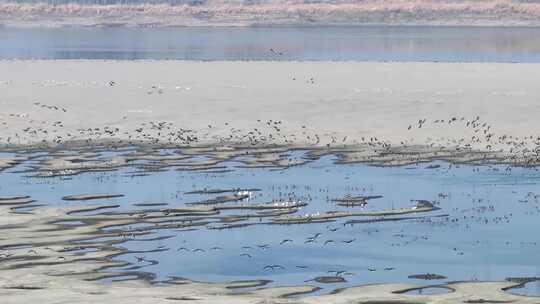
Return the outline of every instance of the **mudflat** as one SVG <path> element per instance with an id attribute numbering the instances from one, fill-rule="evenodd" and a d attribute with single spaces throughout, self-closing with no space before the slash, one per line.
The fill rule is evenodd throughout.
<path id="1" fill-rule="evenodd" d="M 540 91 L 537 81 L 540 77 L 540 64 L 462 63 L 293 62 L 251 62 L 117 61 L 50 61 L 0 61 L 0 87 L 2 91 L 0 119 L 2 119 L 0 143 L 14 145 L 46 143 L 54 145 L 77 140 L 119 139 L 125 144 L 130 141 L 181 144 L 189 143 L 254 142 L 258 144 L 277 144 L 323 146 L 352 145 L 378 140 L 390 145 L 424 145 L 457 146 L 460 140 L 480 149 L 495 149 L 497 138 L 518 137 L 529 142 L 532 135 L 536 140 L 535 119 L 540 113 L 538 102 Z"/>

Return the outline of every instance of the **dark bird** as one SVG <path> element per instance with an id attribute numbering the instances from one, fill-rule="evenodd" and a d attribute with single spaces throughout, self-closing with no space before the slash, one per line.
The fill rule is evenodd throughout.
<path id="1" fill-rule="evenodd" d="M 271 246 L 268 244 L 264 244 L 262 245 L 257 245 L 257 247 L 259 247 L 261 249 L 265 250 L 269 248 Z"/>
<path id="2" fill-rule="evenodd" d="M 262 269 L 267 270 L 272 270 L 279 269 L 283 270 L 286 269 L 282 266 L 280 265 L 268 265 L 266 266 Z"/>
<path id="3" fill-rule="evenodd" d="M 281 245 L 282 245 L 288 242 L 294 242 L 290 239 L 285 239 L 281 241 L 280 244 Z"/>
<path id="4" fill-rule="evenodd" d="M 278 52 L 276 51 L 272 48 L 270 48 L 270 52 L 271 52 L 276 55 L 280 55 L 280 56 L 284 54 L 282 52 Z"/>
<path id="5" fill-rule="evenodd" d="M 241 256 L 245 256 L 249 258 L 253 258 L 251 257 L 253 256 L 247 253 L 243 253 L 239 255 Z"/>
<path id="6" fill-rule="evenodd" d="M 311 239 L 315 239 L 322 235 L 322 233 L 317 233 L 312 237 L 310 237 Z"/>

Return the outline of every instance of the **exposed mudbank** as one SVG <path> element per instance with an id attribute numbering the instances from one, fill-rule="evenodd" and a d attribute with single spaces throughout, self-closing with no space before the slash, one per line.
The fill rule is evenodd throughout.
<path id="1" fill-rule="evenodd" d="M 409 278 L 427 280 L 437 280 L 446 279 L 446 277 L 442 275 L 435 274 L 429 273 L 425 273 L 427 274 L 420 274 L 410 275 Z"/>
<path id="2" fill-rule="evenodd" d="M 77 195 L 71 195 L 62 197 L 63 200 L 72 201 L 97 200 L 102 199 L 106 199 L 123 197 L 125 195 L 121 194 L 79 194 Z"/>
<path id="3" fill-rule="evenodd" d="M 139 163 L 133 174 L 156 172 L 172 166 L 179 170 L 207 172 L 225 170 L 223 162 L 234 158 L 240 168 L 281 168 L 301 165 L 325 155 L 337 155 L 337 162 L 348 163 L 360 162 L 380 166 L 404 165 L 437 160 L 477 164 L 500 163 L 523 166 L 539 165 L 540 138 L 531 123 L 515 123 L 516 118 L 526 112 L 534 116 L 536 112 L 537 84 L 519 76 L 530 73 L 534 80 L 538 69 L 535 65 L 488 64 L 289 62 L 192 62 L 174 61 L 164 64 L 159 62 L 67 61 L 60 65 L 50 61 L 3 61 L 0 71 L 14 71 L 3 75 L 7 103 L 2 118 L 6 120 L 0 141 L 1 151 L 92 148 L 88 153 L 62 154 L 39 160 L 35 177 L 71 176 L 85 170 L 107 171 Z M 27 154 L 0 156 L 0 171 L 29 159 Z M 308 149 L 310 157 L 297 159 L 279 155 L 291 149 Z M 124 152 L 117 157 L 96 157 L 95 152 L 99 150 L 119 149 Z M 446 79 L 429 86 L 433 74 L 445 75 Z M 123 71 L 132 71 L 142 76 L 135 83 Z M 72 94 L 81 89 L 88 92 L 80 102 Z M 222 102 L 201 106 L 201 100 L 224 100 Z M 497 88 L 485 84 L 487 77 L 497 83 Z M 251 77 L 261 69 L 267 71 L 263 77 Z M 490 99 L 489 107 L 480 102 L 480 96 Z M 36 81 L 28 81 L 27 73 L 35 73 Z M 522 104 L 522 112 L 511 106 L 514 102 Z M 269 88 L 280 94 L 274 97 L 266 93 Z M 171 149 L 165 156 L 156 147 Z M 116 103 L 103 103 L 114 95 Z M 265 111 L 274 112 L 276 117 L 264 116 Z M 230 71 L 235 71 L 236 78 L 229 79 Z M 181 107 L 177 102 L 178 97 L 185 100 Z M 157 89 L 161 94 L 148 94 Z M 197 160 L 194 155 L 207 155 Z M 64 81 L 51 79 L 70 77 Z M 474 110 L 451 110 L 466 109 L 472 105 Z M 500 109 L 495 114 L 490 107 Z M 504 72 L 493 73 L 495 68 Z"/>
<path id="4" fill-rule="evenodd" d="M 102 149 L 114 149 L 104 143 L 93 149 L 71 147 L 50 149 L 45 153 L 36 153 L 37 149 L 27 150 L 23 153 L 11 148 L 6 150 L 16 154 L 17 162 L 11 163 L 6 162 L 0 171 L 22 164 L 28 164 L 25 172 L 28 177 L 41 178 L 48 178 L 78 175 L 87 172 L 99 172 L 116 171 L 130 166 L 139 173 L 125 176 L 137 177 L 172 169 L 192 171 L 197 169 L 206 174 L 234 172 L 234 168 L 272 168 L 280 170 L 309 163 L 326 156 L 334 156 L 337 164 L 363 163 L 375 166 L 402 166 L 440 160 L 456 164 L 487 165 L 494 164 L 507 164 L 511 166 L 536 167 L 540 162 L 540 158 L 523 154 L 510 156 L 491 152 L 469 152 L 444 150 L 427 147 L 402 147 L 398 149 L 386 148 L 381 151 L 368 146 L 337 148 L 273 146 L 247 147 L 241 145 L 192 147 L 144 146 L 129 146 L 129 152 L 102 154 L 98 152 Z M 223 194 L 214 198 L 191 203 L 192 204 L 220 204 L 230 201 L 239 201 L 248 197 L 250 192 L 256 192 L 261 189 L 242 189 L 213 189 L 189 191 L 185 194 Z M 377 199 L 381 196 L 349 196 L 331 199 L 338 205 L 351 207 L 366 205 L 367 201 Z M 121 194 L 82 194 L 66 196 L 63 200 L 91 200 L 121 197 Z M 16 202 L 25 198 L 9 198 L 4 199 L 5 203 Z M 303 156 L 299 158 L 291 155 L 296 151 L 304 151 Z M 35 155 L 26 157 L 33 151 Z M 152 160 L 148 161 L 148 156 L 152 156 Z M 215 168 L 225 169 L 216 171 Z"/>
<path id="5" fill-rule="evenodd" d="M 91 147 L 87 154 L 63 154 L 39 162 L 36 177 L 70 176 L 85 170 L 108 171 L 139 162 L 134 174 L 157 172 L 173 165 L 178 170 L 209 172 L 227 170 L 222 163 L 234 158 L 239 168 L 281 168 L 301 165 L 310 162 L 309 157 L 297 159 L 279 155 L 291 149 L 308 149 L 313 160 L 325 155 L 337 155 L 337 162 L 348 163 L 360 162 L 380 166 L 403 165 L 441 160 L 457 163 L 500 163 L 525 166 L 539 165 L 540 139 L 533 126 L 523 118 L 518 125 L 513 117 L 536 116 L 537 85 L 532 79 L 540 78 L 536 64 L 481 64 L 334 62 L 172 62 L 64 61 L 5 61 L 0 62 L 3 80 L 2 87 L 6 93 L 6 113 L 1 115 L 5 123 L 0 142 L 3 151 L 83 148 Z M 0 171 L 28 159 L 28 154 L 0 156 Z M 118 158 L 94 156 L 96 149 L 124 151 Z M 181 150 L 161 154 L 155 147 Z M 432 82 L 432 74 L 445 75 L 444 80 Z M 486 85 L 486 78 L 498 83 L 498 88 Z M 73 93 L 82 89 L 87 93 L 80 99 Z M 268 71 L 260 77 L 251 77 L 261 69 Z M 203 100 L 223 100 L 207 106 Z M 130 77 L 133 73 L 142 76 L 134 82 Z M 515 101 L 523 105 L 519 109 L 511 106 Z M 194 159 L 194 155 L 207 155 L 208 158 Z M 269 88 L 276 92 L 276 96 L 266 93 Z M 489 105 L 481 103 L 484 97 L 490 100 Z M 523 74 L 531 74 L 529 78 L 520 79 Z M 179 106 L 177 99 L 182 98 L 185 102 Z M 115 98 L 115 103 L 103 102 Z M 228 77 L 235 70 L 235 78 Z M 37 79 L 28 79 L 30 73 Z"/>

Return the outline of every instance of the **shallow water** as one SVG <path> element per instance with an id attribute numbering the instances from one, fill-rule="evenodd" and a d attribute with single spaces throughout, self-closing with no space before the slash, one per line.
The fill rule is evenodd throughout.
<path id="1" fill-rule="evenodd" d="M 327 27 L 211 27 L 167 28 L 0 28 L 0 59 L 120 59 L 124 60 L 145 59 L 218 60 L 266 60 L 407 61 L 479 62 L 540 62 L 540 28 L 516 27 L 507 28 L 495 27 L 440 27 L 418 26 L 333 26 Z"/>
<path id="2" fill-rule="evenodd" d="M 536 280 L 536 281 L 529 282 L 523 285 L 525 286 L 522 287 L 509 289 L 507 291 L 513 294 L 521 295 L 532 296 L 540 297 L 540 280 Z"/>
<path id="3" fill-rule="evenodd" d="M 335 156 L 327 156 L 318 160 L 286 169 L 254 168 L 238 168 L 239 163 L 231 161 L 224 164 L 233 172 L 219 173 L 167 170 L 144 176 L 129 176 L 135 168 L 127 167 L 113 172 L 85 173 L 65 178 L 30 178 L 27 173 L 16 173 L 28 167 L 27 163 L 0 173 L 0 195 L 28 194 L 40 204 L 59 206 L 118 203 L 121 210 L 164 208 L 133 205 L 143 203 L 166 203 L 173 207 L 218 196 L 190 194 L 184 192 L 209 188 L 261 188 L 246 201 L 260 203 L 283 199 L 298 199 L 309 203 L 298 214 L 343 210 L 379 210 L 414 206 L 417 199 L 435 201 L 440 210 L 396 217 L 422 217 L 393 221 L 373 222 L 345 225 L 346 221 L 360 218 L 340 218 L 333 222 L 296 225 L 256 225 L 240 228 L 220 230 L 206 229 L 217 225 L 212 223 L 193 231 L 163 230 L 125 242 L 121 246 L 134 251 L 161 250 L 157 252 L 125 254 L 115 258 L 130 261 L 132 265 L 112 270 L 125 271 L 134 265 L 143 267 L 139 270 L 155 274 L 158 281 L 172 276 L 204 281 L 224 281 L 254 279 L 270 279 L 273 285 L 300 284 L 320 276 L 329 276 L 331 271 L 347 271 L 346 282 L 329 284 L 309 283 L 323 287 L 322 293 L 337 288 L 368 283 L 399 282 L 434 284 L 457 280 L 503 280 L 508 277 L 540 277 L 539 235 L 540 197 L 540 173 L 537 169 L 490 166 L 451 165 L 444 162 L 434 162 L 440 167 L 423 164 L 395 167 L 376 167 L 359 164 L 334 164 Z M 381 199 L 373 199 L 364 207 L 341 207 L 329 200 L 346 195 L 383 195 Z M 90 201 L 63 201 L 61 197 L 80 193 L 118 193 L 125 197 Z M 413 274 L 423 273 L 443 274 L 447 279 L 426 281 L 407 278 Z M 312 244 L 304 241 L 317 233 L 322 233 Z M 154 241 L 139 241 L 160 236 L 174 236 Z M 245 214 L 249 211 L 224 211 L 222 214 Z M 293 151 L 291 157 L 303 157 L 304 151 Z M 284 268 L 267 269 L 266 265 L 279 265 Z M 258 223 L 260 218 L 253 218 L 249 223 Z M 139 261 L 137 257 L 160 263 Z M 521 292 L 535 289 L 527 287 Z"/>

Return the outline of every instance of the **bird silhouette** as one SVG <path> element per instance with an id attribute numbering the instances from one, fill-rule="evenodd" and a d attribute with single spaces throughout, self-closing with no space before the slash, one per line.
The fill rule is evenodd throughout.
<path id="1" fill-rule="evenodd" d="M 283 270 L 286 268 L 280 265 L 276 265 L 276 264 L 274 265 L 267 265 L 262 269 L 267 270 L 272 270 L 279 269 Z"/>
<path id="2" fill-rule="evenodd" d="M 261 244 L 263 245 L 258 245 L 256 246 L 263 250 L 265 250 L 269 249 L 270 245 L 268 244 Z"/>
<path id="3" fill-rule="evenodd" d="M 281 241 L 280 244 L 281 245 L 282 245 L 288 242 L 294 242 L 290 239 L 285 239 Z"/>

